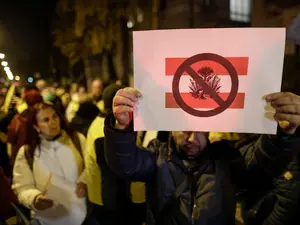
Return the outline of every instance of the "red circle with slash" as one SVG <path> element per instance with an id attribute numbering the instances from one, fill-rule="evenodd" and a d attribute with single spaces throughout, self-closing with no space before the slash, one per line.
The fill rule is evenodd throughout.
<path id="1" fill-rule="evenodd" d="M 239 83 L 238 76 L 237 72 L 233 65 L 225 58 L 219 55 L 212 53 L 201 53 L 203 54 L 198 54 L 191 57 L 186 60 L 180 65 L 175 74 L 173 78 L 172 86 L 172 90 L 174 98 L 179 107 L 187 113 L 194 116 L 199 117 L 211 117 L 219 114 L 226 110 L 233 102 L 237 96 Z M 224 100 L 199 76 L 197 72 L 192 69 L 191 65 L 201 61 L 213 61 L 223 66 L 228 72 L 230 76 L 231 80 L 231 89 L 228 98 Z M 188 105 L 183 99 L 180 93 L 179 88 L 180 77 L 186 72 L 189 76 L 193 78 L 195 82 L 201 86 L 205 93 L 209 94 L 214 101 L 218 104 L 218 107 L 211 110 L 205 111 L 196 110 Z"/>

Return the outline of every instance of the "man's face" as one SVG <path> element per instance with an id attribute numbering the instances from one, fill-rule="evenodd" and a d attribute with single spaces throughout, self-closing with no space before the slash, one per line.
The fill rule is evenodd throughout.
<path id="1" fill-rule="evenodd" d="M 79 87 L 78 91 L 78 95 L 80 95 L 81 96 L 86 94 L 86 89 L 83 87 Z"/>
<path id="2" fill-rule="evenodd" d="M 47 84 L 46 83 L 44 80 L 38 80 L 36 83 L 36 87 L 41 91 L 45 88 Z"/>
<path id="3" fill-rule="evenodd" d="M 44 96 L 49 96 L 47 95 L 51 94 L 51 92 L 49 88 L 45 88 L 41 91 L 41 95 Z"/>
<path id="4" fill-rule="evenodd" d="M 9 89 L 5 87 L 1 89 L 1 93 L 5 95 L 7 94 L 8 90 Z"/>
<path id="5" fill-rule="evenodd" d="M 174 138 L 175 143 L 179 151 L 183 151 L 189 159 L 192 159 L 197 157 L 202 151 L 206 146 L 208 141 L 208 133 L 200 132 L 185 132 L 182 131 L 178 132 L 172 132 L 172 134 Z"/>
<path id="6" fill-rule="evenodd" d="M 51 86 L 50 88 L 50 92 L 54 94 L 56 93 L 57 89 L 55 86 Z"/>
<path id="7" fill-rule="evenodd" d="M 102 94 L 103 86 L 101 81 L 99 80 L 97 80 L 92 83 L 92 88 L 91 92 L 93 97 L 98 97 Z"/>

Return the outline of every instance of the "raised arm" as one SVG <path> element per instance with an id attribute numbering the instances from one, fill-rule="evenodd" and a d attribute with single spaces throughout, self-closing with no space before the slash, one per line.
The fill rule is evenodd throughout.
<path id="1" fill-rule="evenodd" d="M 252 140 L 240 148 L 240 152 L 243 157 L 243 162 L 241 165 L 249 172 L 251 172 L 250 175 L 254 175 L 252 179 L 263 178 L 262 175 L 265 174 L 272 178 L 281 174 L 293 157 L 294 153 L 300 148 L 300 135 L 298 134 L 300 122 L 300 97 L 292 93 L 285 92 L 275 93 L 266 96 L 266 101 L 270 103 L 274 107 L 275 111 L 274 118 L 279 124 L 278 135 L 262 135 L 256 140 Z"/>
<path id="2" fill-rule="evenodd" d="M 245 165 L 245 168 L 251 172 L 254 172 L 267 175 L 270 177 L 274 177 L 280 175 L 292 159 L 296 151 L 300 146 L 300 138 L 295 135 L 290 135 L 279 131 L 278 135 L 274 136 L 266 135 L 261 135 L 257 140 L 247 144 L 239 149 L 241 154 L 242 154 Z"/>
<path id="3" fill-rule="evenodd" d="M 153 177 L 156 167 L 156 162 L 154 154 L 144 149 L 142 149 L 136 146 L 136 132 L 132 132 L 132 126 L 131 126 L 124 130 L 119 130 L 115 128 L 115 117 L 111 114 L 106 118 L 104 132 L 105 130 L 105 149 L 106 159 L 108 164 L 111 168 L 116 173 L 120 176 L 131 181 L 138 181 L 145 182 Z"/>
<path id="4" fill-rule="evenodd" d="M 140 181 L 144 182 L 151 178 L 155 172 L 156 164 L 155 155 L 147 151 L 136 146 L 136 133 L 132 130 L 133 125 L 132 121 L 134 108 L 138 100 L 142 95 L 137 89 L 131 88 L 125 88 L 119 90 L 116 94 L 113 100 L 113 113 L 106 118 L 104 132 L 105 130 L 105 152 L 108 165 L 119 175 L 124 178 L 134 181 Z"/>

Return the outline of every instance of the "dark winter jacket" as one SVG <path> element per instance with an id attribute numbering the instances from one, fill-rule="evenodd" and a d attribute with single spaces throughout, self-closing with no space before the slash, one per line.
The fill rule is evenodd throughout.
<path id="1" fill-rule="evenodd" d="M 248 183 L 247 188 L 239 194 L 239 200 L 242 205 L 243 218 L 246 225 L 298 225 L 300 220 L 300 215 L 297 210 L 300 206 L 300 156 L 299 151 L 296 151 L 294 156 L 292 159 L 279 175 L 272 179 L 259 180 L 253 179 Z M 250 134 L 246 134 L 236 143 L 236 147 L 241 147 L 252 141 L 256 141 L 259 137 L 259 135 Z M 299 133 L 298 129 L 297 133 Z"/>
<path id="2" fill-rule="evenodd" d="M 242 201 L 244 218 L 246 225 L 298 225 L 300 222 L 300 215 L 298 211 L 300 204 L 300 156 L 298 153 L 289 164 L 281 175 L 271 180 L 261 184 L 264 188 L 255 187 L 254 185 L 244 193 Z"/>
<path id="3" fill-rule="evenodd" d="M 114 116 L 107 116 L 105 123 L 105 147 L 106 159 L 110 167 L 119 175 L 129 180 L 146 182 L 148 210 L 147 223 L 159 225 L 187 225 L 191 224 L 202 225 L 225 225 L 234 224 L 235 216 L 235 187 L 246 184 L 245 180 L 252 178 L 265 180 L 278 174 L 290 160 L 300 143 L 300 139 L 296 136 L 281 134 L 277 136 L 262 135 L 257 142 L 251 143 L 238 150 L 233 148 L 226 141 L 210 144 L 192 166 L 187 167 L 179 157 L 174 144 L 170 145 L 172 152 L 168 158 L 168 144 L 154 141 L 147 150 L 138 148 L 135 143 L 136 135 L 131 128 L 125 131 L 114 129 Z"/>
<path id="4" fill-rule="evenodd" d="M 273 192 L 276 197 L 276 201 L 274 205 L 273 211 L 268 216 L 263 224 L 266 225 L 276 224 L 277 225 L 295 225 L 300 223 L 300 215 L 298 210 L 300 207 L 300 155 L 298 154 L 292 161 L 288 166 L 282 175 L 273 180 L 273 184 L 275 188 Z"/>

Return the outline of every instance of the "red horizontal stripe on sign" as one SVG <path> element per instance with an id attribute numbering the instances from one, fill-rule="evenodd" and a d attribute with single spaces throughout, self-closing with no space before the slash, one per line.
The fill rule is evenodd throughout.
<path id="1" fill-rule="evenodd" d="M 226 57 L 227 60 L 234 66 L 236 70 L 238 75 L 247 75 L 248 71 L 248 57 Z M 221 65 L 220 64 L 213 61 L 206 60 L 194 63 L 191 67 L 196 71 L 200 69 L 201 67 L 206 66 L 213 68 L 217 75 L 229 75 L 228 71 Z M 178 68 L 187 58 L 166 58 L 165 61 L 165 75 L 168 76 L 173 76 L 176 72 Z M 188 73 L 184 73 L 185 76 Z"/>
<path id="2" fill-rule="evenodd" d="M 194 98 L 190 93 L 181 93 L 181 96 L 185 103 L 189 105 L 190 107 L 195 108 L 205 108 L 210 109 L 219 107 L 219 106 L 213 99 L 209 98 L 202 100 Z M 245 94 L 246 93 L 238 93 L 234 101 L 229 108 L 234 109 L 240 109 L 244 108 Z M 165 96 L 165 107 L 168 108 L 179 108 L 179 107 L 174 98 L 172 93 L 166 93 Z M 228 97 L 229 93 L 219 93 L 219 96 L 225 101 Z"/>

